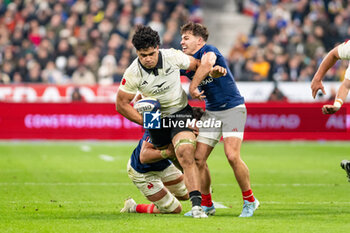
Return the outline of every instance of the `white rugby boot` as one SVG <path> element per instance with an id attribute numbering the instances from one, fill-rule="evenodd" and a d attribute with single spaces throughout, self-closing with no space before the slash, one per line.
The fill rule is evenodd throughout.
<path id="1" fill-rule="evenodd" d="M 195 218 L 208 218 L 207 214 L 204 212 L 201 206 L 194 206 L 191 211 L 192 213 L 192 217 Z"/>
<path id="2" fill-rule="evenodd" d="M 127 198 L 129 199 L 126 199 L 124 203 L 124 207 L 120 210 L 120 213 L 136 213 L 136 208 L 137 204 L 136 203 L 132 198 Z"/>

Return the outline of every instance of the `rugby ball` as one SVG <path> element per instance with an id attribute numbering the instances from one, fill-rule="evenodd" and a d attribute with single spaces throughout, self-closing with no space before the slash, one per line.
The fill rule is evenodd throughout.
<path id="1" fill-rule="evenodd" d="M 146 97 L 136 102 L 133 107 L 142 115 L 144 111 L 145 113 L 146 111 L 150 112 L 155 112 L 160 109 L 161 106 L 159 101 L 157 99 L 150 97 Z"/>

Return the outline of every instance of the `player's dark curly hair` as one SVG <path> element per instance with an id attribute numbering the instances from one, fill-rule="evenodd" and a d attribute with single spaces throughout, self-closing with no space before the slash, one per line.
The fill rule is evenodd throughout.
<path id="1" fill-rule="evenodd" d="M 134 34 L 132 39 L 132 43 L 136 49 L 137 50 L 146 49 L 150 47 L 156 48 L 159 44 L 160 46 L 160 38 L 157 32 L 152 29 L 151 27 L 142 25 L 138 25 L 136 29 L 135 34 Z"/>
<path id="2" fill-rule="evenodd" d="M 193 35 L 196 36 L 202 37 L 205 40 L 203 41 L 207 41 L 209 34 L 208 30 L 204 25 L 197 23 L 192 22 L 188 22 L 188 23 L 182 26 L 181 29 L 181 35 L 185 33 L 186 32 L 192 32 Z"/>
<path id="3" fill-rule="evenodd" d="M 204 110 L 202 108 L 198 107 L 192 107 L 193 111 L 193 116 L 196 120 L 200 120 L 203 114 L 204 114 Z"/>

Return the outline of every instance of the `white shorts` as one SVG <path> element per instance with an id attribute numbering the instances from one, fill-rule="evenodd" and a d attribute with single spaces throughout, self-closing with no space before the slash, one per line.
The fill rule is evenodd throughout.
<path id="1" fill-rule="evenodd" d="M 130 159 L 127 166 L 128 176 L 145 197 L 156 194 L 157 193 L 164 188 L 163 182 L 167 182 L 175 180 L 182 175 L 181 171 L 179 170 L 172 164 L 168 167 L 162 171 L 155 171 L 144 173 L 140 173 L 133 169 L 131 165 L 130 166 Z M 173 193 L 176 196 L 183 196 L 187 194 L 187 190 L 183 180 L 181 187 Z"/>
<path id="2" fill-rule="evenodd" d="M 221 128 L 215 128 L 210 130 L 203 128 L 199 128 L 199 134 L 196 141 L 215 147 L 216 143 L 220 141 L 221 135 L 223 138 L 230 137 L 235 137 L 239 138 L 243 140 L 244 133 L 244 129 L 247 117 L 247 112 L 246 108 L 244 104 L 242 104 L 230 109 L 225 110 L 221 111 L 212 111 L 206 110 L 203 115 L 201 119 L 203 121 L 211 119 L 222 121 Z"/>

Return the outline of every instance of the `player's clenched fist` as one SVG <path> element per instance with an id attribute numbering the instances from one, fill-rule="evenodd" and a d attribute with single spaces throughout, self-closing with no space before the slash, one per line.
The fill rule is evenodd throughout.
<path id="1" fill-rule="evenodd" d="M 210 77 L 214 78 L 218 78 L 224 76 L 226 76 L 227 72 L 227 70 L 223 67 L 217 65 L 215 66 L 211 69 L 211 70 L 209 74 Z"/>
<path id="2" fill-rule="evenodd" d="M 333 114 L 337 112 L 340 108 L 336 106 L 332 105 L 324 105 L 322 108 L 323 115 L 324 114 Z"/>

